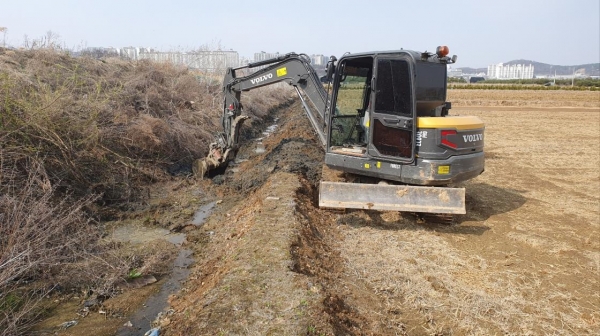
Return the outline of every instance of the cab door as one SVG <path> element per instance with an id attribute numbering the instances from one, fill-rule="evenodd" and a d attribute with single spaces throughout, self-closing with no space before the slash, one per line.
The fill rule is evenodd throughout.
<path id="1" fill-rule="evenodd" d="M 414 161 L 415 155 L 416 110 L 415 101 L 413 59 L 408 55 L 384 55 L 376 57 L 374 85 L 374 101 L 371 108 L 370 137 L 368 153 L 371 157 L 399 163 L 410 163 Z"/>

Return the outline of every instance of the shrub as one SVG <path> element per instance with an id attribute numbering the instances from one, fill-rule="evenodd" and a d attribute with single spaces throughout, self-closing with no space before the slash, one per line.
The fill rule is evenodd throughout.
<path id="1" fill-rule="evenodd" d="M 0 335 L 10 335 L 19 334 L 36 316 L 35 305 L 52 288 L 46 287 L 47 283 L 60 273 L 63 266 L 74 262 L 94 247 L 99 235 L 97 228 L 91 224 L 89 217 L 82 210 L 94 200 L 93 195 L 75 201 L 65 197 L 57 203 L 53 198 L 54 190 L 48 183 L 47 177 L 39 164 L 33 163 L 27 166 L 29 173 L 24 182 L 16 183 L 14 179 L 19 175 L 7 170 L 1 171 L 3 189 L 0 198 L 0 331 Z M 28 284 L 38 280 L 44 280 L 39 284 Z M 10 175 L 8 182 L 5 177 Z"/>
<path id="2" fill-rule="evenodd" d="M 167 64 L 142 61 L 136 63 L 117 59 L 97 60 L 89 58 L 74 58 L 57 51 L 41 49 L 25 51 L 0 51 L 0 137 L 6 165 L 23 166 L 21 161 L 34 157 L 38 158 L 49 181 L 59 193 L 74 193 L 80 196 L 92 193 L 100 195 L 101 204 L 123 203 L 137 198 L 140 186 L 164 178 L 171 167 L 191 166 L 192 161 L 205 155 L 216 131 L 220 128 L 221 100 L 221 86 L 210 77 L 195 74 L 190 71 Z M 246 111 L 257 119 L 263 118 L 271 108 L 280 103 L 283 90 L 277 89 L 246 96 Z"/>

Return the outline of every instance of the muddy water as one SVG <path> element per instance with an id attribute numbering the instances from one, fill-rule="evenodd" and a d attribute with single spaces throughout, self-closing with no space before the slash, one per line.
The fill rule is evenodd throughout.
<path id="1" fill-rule="evenodd" d="M 142 225 L 129 224 L 116 228 L 113 232 L 110 239 L 119 242 L 129 242 L 133 244 L 139 244 L 148 242 L 157 239 L 163 239 L 175 245 L 181 245 L 185 238 L 185 234 L 181 233 L 171 233 L 168 229 L 140 226 Z"/>
<path id="2" fill-rule="evenodd" d="M 191 250 L 185 249 L 181 249 L 177 257 L 174 262 L 173 270 L 168 280 L 162 286 L 158 293 L 150 297 L 141 308 L 128 320 L 132 323 L 132 327 L 121 326 L 116 333 L 117 336 L 135 336 L 144 335 L 144 333 L 152 328 L 152 323 L 159 313 L 160 313 L 168 307 L 168 299 L 169 295 L 173 294 L 180 290 L 183 282 L 188 276 L 190 272 L 188 268 L 194 261 Z"/>
<path id="3" fill-rule="evenodd" d="M 274 121 L 275 123 L 266 128 L 262 133 L 263 137 L 255 139 L 256 143 L 256 147 L 254 150 L 255 153 L 260 154 L 264 153 L 266 151 L 265 147 L 263 143 L 263 139 L 268 137 L 275 132 L 278 127 L 277 120 L 278 122 L 279 118 L 275 118 Z"/>
<path id="4" fill-rule="evenodd" d="M 195 213 L 193 219 L 192 218 L 191 224 L 198 226 L 201 226 L 206 220 L 211 213 L 216 204 L 216 201 L 214 201 L 201 206 Z"/>
<path id="5" fill-rule="evenodd" d="M 169 277 L 156 294 L 148 298 L 144 305 L 128 319 L 130 320 L 132 327 L 121 326 L 115 335 L 122 336 L 133 336 L 144 335 L 145 332 L 153 327 L 152 323 L 160 313 L 164 311 L 168 306 L 168 297 L 181 289 L 183 283 L 187 278 L 190 272 L 188 267 L 194 262 L 191 249 L 181 248 L 173 264 L 173 268 Z M 159 238 L 165 239 L 177 246 L 181 247 L 186 237 L 184 233 L 172 233 L 166 229 L 132 225 L 125 225 L 114 230 L 112 237 L 115 241 L 125 241 L 133 243 L 144 243 Z M 196 211 L 192 220 L 191 224 L 198 226 L 202 225 L 210 215 L 216 204 L 216 200 L 203 205 Z"/>

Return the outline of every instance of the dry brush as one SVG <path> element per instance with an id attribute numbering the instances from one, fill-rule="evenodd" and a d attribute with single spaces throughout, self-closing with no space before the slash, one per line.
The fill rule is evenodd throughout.
<path id="1" fill-rule="evenodd" d="M 115 248 L 98 242 L 102 233 L 97 224 L 104 214 L 113 214 L 115 209 L 127 209 L 129 202 L 139 200 L 145 187 L 154 182 L 164 180 L 175 174 L 189 172 L 193 160 L 205 155 L 209 143 L 220 126 L 221 93 L 220 80 L 171 65 L 145 61 L 135 62 L 112 59 L 73 58 L 65 52 L 48 49 L 28 50 L 10 50 L 0 48 L 0 331 L 0 335 L 18 334 L 36 319 L 38 299 L 54 289 L 80 286 L 106 291 L 132 268 L 151 269 L 156 275 L 166 271 L 160 267 L 169 256 L 158 251 L 132 251 L 128 253 L 114 253 Z M 245 104 L 252 122 L 261 122 L 271 109 L 290 100 L 288 92 L 279 88 L 250 95 Z M 105 211 L 108 205 L 114 210 Z"/>

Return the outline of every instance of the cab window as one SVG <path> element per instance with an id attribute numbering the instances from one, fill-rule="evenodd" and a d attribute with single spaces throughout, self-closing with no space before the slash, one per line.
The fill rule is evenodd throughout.
<path id="1" fill-rule="evenodd" d="M 408 116 L 412 115 L 411 105 L 412 103 L 409 66 L 408 61 L 396 59 L 380 59 L 377 63 L 377 72 L 375 108 L 375 113 L 381 113 L 402 116 Z"/>
<path id="2" fill-rule="evenodd" d="M 373 57 L 359 57 L 346 60 L 338 67 L 339 71 L 335 74 L 341 77 L 339 79 L 334 111 L 332 120 L 331 143 L 334 146 L 358 145 L 365 146 L 367 139 L 367 134 L 362 124 L 365 113 L 368 108 L 371 90 L 371 81 L 373 69 Z"/>

